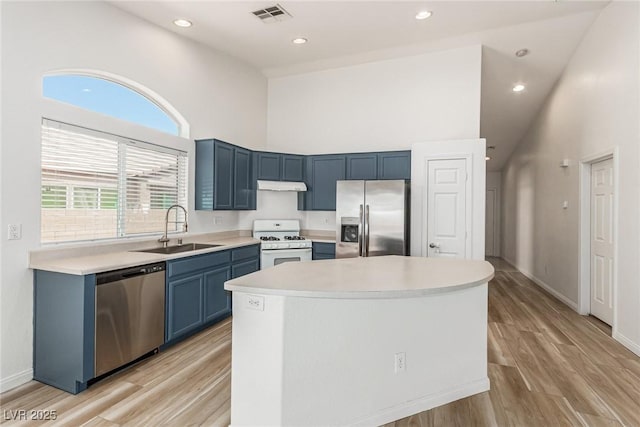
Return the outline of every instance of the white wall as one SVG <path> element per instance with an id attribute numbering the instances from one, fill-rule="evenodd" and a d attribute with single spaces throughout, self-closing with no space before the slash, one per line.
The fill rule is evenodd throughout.
<path id="1" fill-rule="evenodd" d="M 502 243 L 501 242 L 501 198 L 502 176 L 501 172 L 487 172 L 486 177 L 486 190 L 493 189 L 495 190 L 495 199 L 494 216 L 493 220 L 494 224 L 494 256 L 500 256 Z M 485 218 L 485 223 L 489 222 L 489 218 Z M 486 223 L 484 228 L 486 229 Z"/>
<path id="2" fill-rule="evenodd" d="M 513 154 L 503 171 L 503 215 L 504 257 L 576 309 L 578 305 L 579 289 L 579 193 L 579 160 L 610 150 L 618 149 L 617 240 L 615 244 L 617 251 L 617 292 L 615 296 L 617 312 L 613 327 L 614 337 L 640 355 L 640 229 L 638 225 L 640 217 L 640 130 L 638 125 L 640 84 L 639 73 L 640 7 L 637 2 L 613 2 L 603 10 L 585 36 L 570 61 L 564 73 L 522 142 Z M 569 168 L 560 169 L 560 160 L 570 158 Z M 569 201 L 568 209 L 562 210 L 563 200 Z"/>
<path id="3" fill-rule="evenodd" d="M 74 117 L 73 107 L 55 106 L 41 98 L 42 75 L 53 70 L 76 68 L 100 70 L 129 78 L 160 94 L 186 118 L 191 128 L 190 140 L 212 136 L 249 147 L 260 148 L 265 147 L 267 81 L 261 74 L 251 67 L 125 13 L 103 2 L 2 2 L 2 141 L 0 229 L 7 230 L 7 223 L 22 223 L 22 240 L 8 241 L 3 230 L 0 248 L 2 254 L 1 271 L 1 318 L 0 389 L 4 390 L 31 378 L 32 358 L 32 275 L 28 267 L 28 251 L 40 247 L 40 124 L 44 111 L 51 119 Z M 222 220 L 222 224 L 214 226 L 212 212 L 195 212 L 190 200 L 190 224 L 192 231 L 212 231 L 237 228 L 237 212 L 216 213 Z M 95 122 L 117 132 L 128 125 L 110 119 L 96 120 L 93 114 Z M 193 154 L 194 143 L 188 139 L 179 143 Z M 192 162 L 190 182 L 192 187 L 194 174 Z"/>
<path id="4" fill-rule="evenodd" d="M 288 152 L 313 153 L 356 152 L 382 150 L 409 149 L 412 143 L 423 141 L 474 138 L 479 138 L 480 103 L 481 46 L 468 47 L 303 74 L 269 79 L 267 146 L 271 149 Z"/>
<path id="5" fill-rule="evenodd" d="M 302 229 L 313 230 L 335 230 L 335 211 L 301 211 L 297 210 L 298 192 L 257 191 L 257 209 L 252 211 L 239 211 L 237 226 L 240 230 L 251 230 L 253 225 L 253 220 L 258 219 L 299 219 Z"/>

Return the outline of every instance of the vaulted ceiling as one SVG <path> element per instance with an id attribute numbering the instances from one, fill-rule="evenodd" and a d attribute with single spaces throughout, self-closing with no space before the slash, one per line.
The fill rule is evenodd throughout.
<path id="1" fill-rule="evenodd" d="M 115 6 L 165 28 L 235 57 L 256 67 L 268 77 L 280 76 L 475 44 L 483 44 L 481 119 L 481 137 L 487 138 L 487 145 L 496 147 L 488 153 L 493 159 L 487 163 L 488 170 L 499 171 L 517 144 L 523 137 L 589 26 L 608 1 L 539 1 L 436 1 L 432 2 L 396 1 L 285 1 L 278 3 L 292 16 L 282 21 L 266 23 L 255 16 L 252 11 L 274 6 L 277 2 L 251 1 L 114 1 Z M 178 18 L 184 18 L 194 22 L 191 28 L 177 28 L 172 22 Z M 416 20 L 414 15 L 424 9 L 433 13 L 429 19 Z M 517 94 L 511 90 L 515 83 L 524 83 L 527 89 Z M 291 41 L 299 36 L 309 40 L 305 45 L 295 45 Z M 528 48 L 530 54 L 517 58 L 515 51 Z"/>

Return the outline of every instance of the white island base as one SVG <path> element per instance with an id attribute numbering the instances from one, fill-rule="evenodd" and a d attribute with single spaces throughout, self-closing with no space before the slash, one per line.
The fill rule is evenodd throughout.
<path id="1" fill-rule="evenodd" d="M 487 373 L 487 282 L 493 275 L 493 268 L 483 261 L 440 260 L 404 257 L 379 257 L 285 264 L 227 282 L 225 288 L 233 291 L 232 380 L 231 425 L 380 425 L 490 389 Z"/>

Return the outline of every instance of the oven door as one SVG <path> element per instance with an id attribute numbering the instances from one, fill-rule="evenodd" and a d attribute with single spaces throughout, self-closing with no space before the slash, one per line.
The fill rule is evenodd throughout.
<path id="1" fill-rule="evenodd" d="M 304 261 L 311 261 L 312 257 L 312 248 L 300 248 L 298 249 L 265 249 L 261 250 L 261 269 L 265 269 L 280 264 L 287 262 Z"/>

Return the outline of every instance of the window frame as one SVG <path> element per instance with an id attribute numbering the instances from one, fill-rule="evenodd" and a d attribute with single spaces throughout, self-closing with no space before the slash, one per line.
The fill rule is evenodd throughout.
<path id="1" fill-rule="evenodd" d="M 90 181 L 69 182 L 64 184 L 60 183 L 47 183 L 43 182 L 41 162 L 41 188 L 47 186 L 66 187 L 66 206 L 56 208 L 67 210 L 95 209 L 100 211 L 111 210 L 111 208 L 102 208 L 104 201 L 100 194 L 107 190 L 114 190 L 117 196 L 116 213 L 115 234 L 111 237 L 96 237 L 84 239 L 53 241 L 43 241 L 41 236 L 41 245 L 75 243 L 100 240 L 117 240 L 163 233 L 163 229 L 148 231 L 127 232 L 127 211 L 132 211 L 128 206 L 130 193 L 127 186 L 128 179 L 127 152 L 130 148 L 135 148 L 176 156 L 178 161 L 177 178 L 182 185 L 177 187 L 177 202 L 187 206 L 189 201 L 189 153 L 185 151 L 107 133 L 49 119 L 42 118 L 42 129 L 46 127 L 70 131 L 92 137 L 107 139 L 117 145 L 118 158 L 115 165 L 115 177 L 117 182 L 116 187 L 109 185 L 102 186 Z M 86 192 L 94 202 L 87 205 L 79 205 L 76 201 L 77 193 Z M 40 208 L 41 216 L 43 210 L 52 208 L 42 205 L 42 189 L 41 191 Z M 162 210 L 167 208 L 154 208 L 151 199 L 147 209 Z M 177 227 L 172 233 L 180 232 Z M 41 143 L 44 137 L 41 131 Z M 184 199 L 180 198 L 181 193 Z"/>

